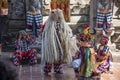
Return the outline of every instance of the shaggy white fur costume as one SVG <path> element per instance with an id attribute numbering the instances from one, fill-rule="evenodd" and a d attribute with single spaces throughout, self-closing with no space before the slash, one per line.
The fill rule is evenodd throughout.
<path id="1" fill-rule="evenodd" d="M 75 40 L 72 39 L 72 35 L 73 36 L 71 28 L 67 25 L 64 19 L 63 15 L 62 10 L 58 9 L 54 9 L 56 10 L 53 10 L 50 14 L 48 19 L 45 24 L 45 27 L 42 34 L 42 62 L 43 60 L 49 63 L 54 63 L 58 62 L 60 58 L 65 62 L 71 62 L 72 60 L 71 50 L 72 48 L 76 51 L 78 50 Z M 58 30 L 55 29 L 57 28 Z M 59 32 L 59 36 L 58 34 Z M 73 44 L 74 42 L 75 44 Z"/>

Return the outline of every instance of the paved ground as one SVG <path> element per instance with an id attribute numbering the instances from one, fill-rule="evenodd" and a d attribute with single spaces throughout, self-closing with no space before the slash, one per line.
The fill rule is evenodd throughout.
<path id="1" fill-rule="evenodd" d="M 119 63 L 114 63 L 113 66 L 113 74 L 107 73 L 103 73 L 100 77 L 98 76 L 87 79 L 84 79 L 79 76 L 77 75 L 79 74 L 75 75 L 75 74 L 73 70 L 73 69 L 68 66 L 64 65 L 64 74 L 56 74 L 53 72 L 48 75 L 45 75 L 41 70 L 40 65 L 36 65 L 32 67 L 32 71 L 31 72 L 31 67 L 29 66 L 23 66 L 23 67 L 21 71 L 20 80 L 120 80 L 120 75 L 119 77 L 120 71 L 120 63 L 118 64 Z M 19 69 L 20 71 L 20 68 Z"/>
<path id="2" fill-rule="evenodd" d="M 92 78 L 86 79 L 81 78 L 78 74 L 76 76 L 72 68 L 71 67 L 71 66 L 64 64 L 64 74 L 56 74 L 53 72 L 48 75 L 45 75 L 42 71 L 40 64 L 35 65 L 31 67 L 27 65 L 25 65 L 21 68 L 22 67 L 17 67 L 17 71 L 19 75 L 19 79 L 22 80 L 120 80 L 120 75 L 119 77 L 120 71 L 120 63 L 116 62 L 114 62 L 112 67 L 113 73 L 114 74 L 106 73 L 101 74 L 100 78 L 99 76 L 97 76 Z M 11 53 L 7 53 L 9 52 L 5 53 L 2 53 L 2 56 L 8 58 L 9 58 Z"/>
<path id="3" fill-rule="evenodd" d="M 119 76 L 120 72 L 120 63 L 113 63 L 113 74 L 107 74 L 103 73 L 101 76 L 101 80 L 120 80 L 120 74 Z"/>

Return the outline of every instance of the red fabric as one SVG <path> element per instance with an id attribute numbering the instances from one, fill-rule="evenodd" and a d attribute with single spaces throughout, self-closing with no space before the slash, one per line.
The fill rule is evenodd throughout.
<path id="1" fill-rule="evenodd" d="M 85 30 L 87 28 L 90 28 L 90 25 L 86 24 L 85 26 Z"/>
<path id="2" fill-rule="evenodd" d="M 100 54 L 100 56 L 105 56 L 105 54 L 101 49 Z"/>
<path id="3" fill-rule="evenodd" d="M 45 25 L 46 24 L 41 24 L 40 27 L 40 33 L 42 33 L 44 29 Z"/>
<path id="4" fill-rule="evenodd" d="M 31 54 L 32 50 L 30 50 L 26 52 L 22 52 L 21 56 L 26 57 L 30 56 L 28 55 Z"/>
<path id="5" fill-rule="evenodd" d="M 108 39 L 106 38 L 102 38 L 102 40 L 103 42 L 108 43 Z"/>
<path id="6" fill-rule="evenodd" d="M 31 24 L 27 24 L 27 26 L 31 26 L 32 28 L 32 25 Z"/>
<path id="7" fill-rule="evenodd" d="M 24 52 L 20 50 L 15 51 L 14 54 L 14 60 L 13 58 L 14 65 L 18 66 L 19 64 L 23 59 L 23 58 L 26 59 L 24 58 L 29 59 L 29 63 L 32 65 L 37 63 L 37 53 L 35 49 L 32 49 L 26 52 Z"/>
<path id="8" fill-rule="evenodd" d="M 20 50 L 18 50 L 17 53 L 23 57 L 28 57 L 33 51 L 33 49 L 32 49 L 30 50 L 29 50 L 25 52 L 24 52 Z M 15 55 L 16 53 L 16 52 L 14 53 Z"/>
<path id="9" fill-rule="evenodd" d="M 2 48 L 2 44 L 0 44 L 0 48 Z"/>

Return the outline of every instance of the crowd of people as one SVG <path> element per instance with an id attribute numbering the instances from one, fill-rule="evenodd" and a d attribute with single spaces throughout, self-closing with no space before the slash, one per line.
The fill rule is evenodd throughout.
<path id="1" fill-rule="evenodd" d="M 76 63 L 77 65 L 79 61 L 80 62 L 79 66 L 75 67 L 75 72 L 79 72 L 81 75 L 82 76 L 86 77 L 90 77 L 94 75 L 97 75 L 104 72 L 106 73 L 109 72 L 110 64 L 110 63 L 113 59 L 112 58 L 112 54 L 111 54 L 109 46 L 107 45 L 109 40 L 108 37 L 104 36 L 101 37 L 100 44 L 98 48 L 96 49 L 95 50 L 94 43 L 92 41 L 94 37 L 93 38 L 93 33 L 92 35 L 88 33 L 87 34 L 85 33 L 79 35 L 78 36 L 77 34 L 79 42 L 78 43 L 79 50 L 80 51 L 76 52 L 75 59 L 77 61 L 74 61 L 74 65 Z M 85 31 L 88 29 L 86 28 L 84 31 Z M 80 59 L 80 61 L 77 60 Z"/>
<path id="2" fill-rule="evenodd" d="M 109 29 L 112 27 L 112 22 L 111 24 L 112 18 L 112 13 L 109 7 L 111 6 L 107 5 L 104 9 L 106 9 L 109 11 L 103 11 L 103 7 L 101 7 L 103 3 L 99 3 L 100 6 L 98 6 L 99 10 L 97 13 L 97 20 L 98 28 L 103 28 L 104 35 L 101 35 L 101 39 L 99 43 L 99 47 L 96 48 L 95 42 L 96 30 L 91 28 L 92 27 L 88 24 L 85 25 L 84 28 L 83 32 L 73 35 L 72 30 L 68 25 L 64 18 L 63 11 L 59 9 L 54 9 L 51 11 L 47 20 L 43 25 L 42 22 L 42 12 L 40 11 L 41 7 L 41 5 L 38 0 L 30 0 L 28 8 L 26 15 L 27 19 L 27 28 L 30 29 L 32 28 L 32 32 L 33 32 L 35 38 L 40 38 L 41 44 L 41 53 L 40 51 L 41 57 L 41 63 L 44 67 L 43 66 L 44 73 L 48 74 L 47 75 L 51 72 L 53 66 L 54 68 L 54 72 L 57 74 L 64 74 L 63 63 L 67 63 L 72 64 L 74 71 L 80 75 L 81 76 L 86 78 L 98 75 L 104 72 L 107 73 L 109 72 L 110 64 L 113 61 L 112 54 L 108 45 L 108 41 L 109 41 L 107 34 Z M 34 38 L 25 30 L 22 30 L 18 32 L 17 37 L 15 43 L 15 50 L 13 53 L 13 63 L 16 67 L 22 64 L 22 61 L 24 61 L 28 60 L 29 65 L 33 65 L 37 64 L 37 58 L 38 60 L 37 53 L 38 53 L 35 49 L 31 47 L 32 44 L 33 46 L 36 42 Z M 17 75 L 14 68 L 9 67 L 9 63 L 8 65 L 4 60 L 0 60 L 0 80 L 18 80 Z M 40 28 L 40 31 L 37 31 L 37 28 Z M 105 2 L 106 6 L 107 2 Z M 1 48 L 1 43 L 0 46 Z"/>
<path id="3" fill-rule="evenodd" d="M 40 30 L 42 37 L 41 56 L 41 63 L 45 62 L 46 63 L 40 65 L 44 65 L 44 67 L 43 69 L 46 74 L 49 74 L 51 71 L 53 63 L 54 65 L 54 71 L 55 73 L 64 74 L 63 65 L 62 67 L 63 63 L 71 63 L 71 61 L 74 65 L 73 66 L 73 70 L 74 68 L 75 72 L 80 74 L 80 76 L 87 77 L 95 76 L 104 72 L 109 72 L 110 63 L 113 59 L 112 58 L 112 54 L 108 45 L 107 45 L 109 40 L 108 37 L 104 36 L 105 35 L 101 36 L 100 44 L 98 48 L 96 50 L 95 48 L 94 39 L 96 32 L 94 29 L 93 32 L 90 32 L 90 28 L 91 29 L 89 25 L 85 25 L 84 30 L 82 34 L 81 33 L 76 34 L 76 41 L 74 45 L 72 43 L 75 41 L 71 42 L 73 36 L 72 31 L 72 30 L 66 23 L 63 16 L 62 11 L 63 10 L 57 9 L 52 11 L 51 12 L 48 19 L 44 25 L 44 28 L 41 32 Z M 25 59 L 22 58 L 26 58 L 29 59 L 30 66 L 37 63 L 37 53 L 35 49 L 31 49 L 30 46 L 30 44 L 34 43 L 34 40 L 31 39 L 29 34 L 25 31 L 23 30 L 19 32 L 16 42 L 16 50 L 14 53 L 13 61 L 16 66 L 19 65 L 20 61 Z M 74 59 L 71 58 L 73 57 Z M 77 68 L 76 66 L 77 64 Z M 73 50 L 75 51 L 72 51 Z M 72 55 L 73 54 L 75 55 Z"/>
<path id="4" fill-rule="evenodd" d="M 44 71 L 47 75 L 48 74 L 50 73 L 52 68 L 52 64 L 54 64 L 54 71 L 55 73 L 64 74 L 63 66 L 63 63 L 71 63 L 73 64 L 73 68 L 75 71 L 75 73 L 79 73 L 79 75 L 80 75 L 87 78 L 88 77 L 94 76 L 100 74 L 104 72 L 106 73 L 109 72 L 110 62 L 112 61 L 112 57 L 109 46 L 107 45 L 109 40 L 108 37 L 104 36 L 101 37 L 100 44 L 98 48 L 96 49 L 95 50 L 94 37 L 96 33 L 94 29 L 93 32 L 88 31 L 91 29 L 89 25 L 85 25 L 84 30 L 82 34 L 76 34 L 76 37 L 72 41 L 73 37 L 72 30 L 66 23 L 63 16 L 62 10 L 58 9 L 52 11 L 51 12 L 48 19 L 44 25 L 44 29 L 41 31 L 40 32 L 39 36 L 42 36 L 41 55 L 41 63 L 43 63 L 43 62 L 45 63 L 40 65 L 44 65 Z M 19 66 L 20 65 L 22 60 L 28 59 L 30 65 L 33 65 L 37 63 L 37 51 L 29 46 L 33 44 L 34 44 L 35 40 L 34 41 L 30 34 L 24 30 L 18 32 L 17 39 L 15 43 L 15 51 L 13 54 L 13 62 L 15 66 Z M 7 70 L 5 65 L 4 62 L 0 62 L 3 65 L 1 65 L 0 70 Z M 2 71 L 0 72 L 0 76 L 1 78 L 4 73 L 4 71 Z M 0 78 L 0 80 L 13 80 L 15 79 L 4 79 Z M 6 75 L 6 78 L 8 78 L 10 77 Z"/>

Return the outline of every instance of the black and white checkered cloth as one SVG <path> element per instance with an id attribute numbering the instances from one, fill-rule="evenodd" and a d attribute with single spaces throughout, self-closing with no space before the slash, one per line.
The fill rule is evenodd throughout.
<path id="1" fill-rule="evenodd" d="M 16 50 L 20 50 L 24 52 L 25 52 L 31 49 L 30 46 L 29 42 L 25 40 L 18 40 L 16 41 L 15 42 L 15 48 Z"/>
<path id="2" fill-rule="evenodd" d="M 25 41 L 21 41 L 21 49 L 20 50 L 24 52 L 25 52 L 29 50 L 30 50 L 30 49 L 29 45 L 30 47 L 29 43 L 29 41 L 28 43 L 25 39 Z"/>
<path id="3" fill-rule="evenodd" d="M 35 14 L 27 13 L 27 25 L 32 26 L 33 22 L 34 19 L 38 27 L 39 26 L 41 25 L 43 21 L 42 18 L 42 14 L 41 13 L 37 14 Z"/>
<path id="4" fill-rule="evenodd" d="M 103 24 L 105 20 L 106 17 L 107 23 L 111 23 L 112 19 L 112 14 L 113 16 L 112 12 L 106 13 L 97 12 L 97 17 L 96 22 L 99 24 Z"/>

